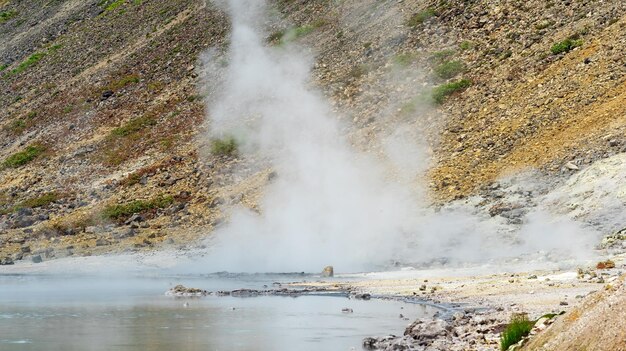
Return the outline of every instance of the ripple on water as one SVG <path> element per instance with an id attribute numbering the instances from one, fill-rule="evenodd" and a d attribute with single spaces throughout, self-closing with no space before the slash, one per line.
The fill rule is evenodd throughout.
<path id="1" fill-rule="evenodd" d="M 33 342 L 30 340 L 12 340 L 0 339 L 0 344 L 30 344 Z"/>

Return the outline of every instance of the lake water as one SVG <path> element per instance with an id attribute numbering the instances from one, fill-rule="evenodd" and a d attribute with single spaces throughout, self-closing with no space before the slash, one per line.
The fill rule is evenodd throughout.
<path id="1" fill-rule="evenodd" d="M 179 298 L 165 296 L 164 291 L 177 284 L 215 291 L 242 288 L 262 288 L 275 282 L 299 281 L 310 277 L 295 275 L 228 275 L 113 278 L 26 274 L 22 275 L 0 275 L 0 350 L 64 350 L 152 350 L 156 351 L 191 350 L 301 350 L 360 350 L 363 337 L 401 334 L 406 326 L 418 317 L 432 316 L 438 309 L 430 306 L 393 301 L 374 300 L 364 301 L 335 296 L 314 296 L 286 297 L 267 296 L 250 298 L 225 297 Z M 343 313 L 342 308 L 351 308 L 354 313 Z M 400 313 L 407 317 L 409 321 L 399 318 Z"/>

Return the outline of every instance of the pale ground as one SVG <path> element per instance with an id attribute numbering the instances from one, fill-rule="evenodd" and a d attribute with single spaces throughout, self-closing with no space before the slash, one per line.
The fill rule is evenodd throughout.
<path id="1" fill-rule="evenodd" d="M 602 290 L 604 286 L 615 281 L 623 270 L 626 255 L 622 254 L 611 258 L 616 262 L 618 269 L 611 270 L 604 283 L 588 282 L 578 279 L 575 265 L 568 269 L 541 270 L 521 265 L 517 267 L 503 267 L 485 266 L 461 269 L 415 270 L 407 270 L 392 272 L 353 274 L 339 274 L 331 280 L 293 284 L 303 286 L 318 286 L 337 287 L 384 297 L 400 296 L 420 298 L 435 302 L 459 304 L 464 307 L 471 308 L 503 309 L 509 312 L 526 312 L 532 317 L 537 317 L 547 313 L 565 311 L 589 293 L 593 291 Z M 590 268 L 596 263 L 585 266 L 580 264 L 580 268 Z M 499 269 L 508 273 L 492 273 Z M 532 276 L 537 276 L 536 280 L 528 278 Z M 561 304 L 566 301 L 567 305 Z"/>

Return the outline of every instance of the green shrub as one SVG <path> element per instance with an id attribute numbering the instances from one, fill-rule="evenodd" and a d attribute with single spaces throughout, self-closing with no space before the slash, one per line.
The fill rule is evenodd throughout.
<path id="1" fill-rule="evenodd" d="M 23 207 L 33 208 L 42 207 L 54 202 L 58 200 L 59 199 L 59 195 L 55 192 L 51 192 L 43 195 L 39 197 L 26 200 L 22 202 L 20 206 Z"/>
<path id="2" fill-rule="evenodd" d="M 153 118 L 145 116 L 137 118 L 131 120 L 124 125 L 120 127 L 116 128 L 111 131 L 111 137 L 125 137 L 135 133 L 143 129 L 148 126 L 156 125 L 156 120 Z"/>
<path id="3" fill-rule="evenodd" d="M 36 158 L 40 155 L 45 151 L 45 147 L 41 145 L 36 144 L 34 145 L 28 146 L 25 150 L 14 154 L 5 159 L 2 165 L 5 168 L 16 168 L 26 164 L 30 162 Z"/>
<path id="4" fill-rule="evenodd" d="M 7 64 L 0 64 L 0 72 L 4 71 L 8 66 Z"/>
<path id="5" fill-rule="evenodd" d="M 395 56 L 394 55 L 393 62 L 394 64 L 401 67 L 406 67 L 417 60 L 417 55 L 414 53 L 402 53 Z"/>
<path id="6" fill-rule="evenodd" d="M 134 83 L 138 83 L 140 80 L 138 75 L 136 74 L 132 74 L 121 77 L 120 79 L 119 79 L 110 83 L 102 89 L 103 91 L 108 90 L 116 91 Z"/>
<path id="7" fill-rule="evenodd" d="M 465 65 L 460 61 L 446 61 L 435 67 L 435 72 L 437 76 L 443 79 L 448 79 L 454 77 L 465 70 Z"/>
<path id="8" fill-rule="evenodd" d="M 465 50 L 471 49 L 474 45 L 473 44 L 471 41 L 464 41 L 459 44 L 460 49 Z"/>
<path id="9" fill-rule="evenodd" d="M 38 62 L 47 54 L 42 52 L 41 52 L 39 53 L 35 53 L 31 55 L 31 56 L 21 63 L 16 68 L 11 71 L 10 72 L 11 75 L 15 75 L 20 73 L 24 71 Z"/>
<path id="10" fill-rule="evenodd" d="M 433 101 L 438 104 L 443 103 L 448 96 L 456 92 L 462 91 L 471 86 L 471 81 L 467 79 L 463 79 L 461 80 L 441 85 L 433 89 L 432 96 Z"/>
<path id="11" fill-rule="evenodd" d="M 109 205 L 103 211 L 102 216 L 106 219 L 115 220 L 130 216 L 137 213 L 166 207 L 172 204 L 174 200 L 172 196 L 159 196 L 150 200 L 136 200 L 125 204 Z"/>
<path id="12" fill-rule="evenodd" d="M 7 10 L 9 11 L 4 11 L 0 12 L 0 24 L 1 24 L 8 21 L 9 20 L 14 17 L 17 16 L 18 12 L 13 10 Z"/>
<path id="13" fill-rule="evenodd" d="M 432 61 L 437 62 L 442 62 L 451 56 L 455 54 L 455 50 L 451 49 L 447 49 L 445 50 L 437 51 L 432 54 Z"/>
<path id="14" fill-rule="evenodd" d="M 286 30 L 278 31 L 271 34 L 268 38 L 268 42 L 277 42 L 281 45 L 291 41 L 296 40 L 307 35 L 311 33 L 316 29 L 321 27 L 327 24 L 326 20 L 320 19 L 308 24 Z"/>
<path id="15" fill-rule="evenodd" d="M 506 351 L 510 346 L 515 344 L 519 342 L 522 338 L 528 335 L 532 329 L 534 325 L 534 321 L 529 321 L 525 314 L 519 314 L 513 316 L 510 322 L 502 333 L 500 341 L 500 346 L 502 351 Z"/>
<path id="16" fill-rule="evenodd" d="M 410 17 L 406 24 L 411 27 L 416 27 L 421 24 L 423 23 L 430 18 L 436 16 L 436 12 L 433 8 L 429 8 L 427 9 L 416 13 Z"/>
<path id="17" fill-rule="evenodd" d="M 566 53 L 570 51 L 576 47 L 578 47 L 582 45 L 582 39 L 575 39 L 569 38 L 561 42 L 555 43 L 551 48 L 551 52 L 556 55 L 564 52 Z"/>
<path id="18" fill-rule="evenodd" d="M 233 137 L 229 136 L 224 138 L 212 140 L 211 145 L 211 150 L 212 154 L 219 156 L 235 156 L 238 152 L 238 146 L 236 141 Z"/>

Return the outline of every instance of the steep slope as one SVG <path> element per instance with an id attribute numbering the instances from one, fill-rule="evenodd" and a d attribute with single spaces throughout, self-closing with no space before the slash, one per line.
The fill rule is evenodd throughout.
<path id="1" fill-rule="evenodd" d="M 240 203 L 255 208 L 258 194 L 271 176 L 270 170 L 257 171 L 249 165 L 255 160 L 206 152 L 205 115 L 199 57 L 210 46 L 222 51 L 228 43 L 228 19 L 217 7 L 198 0 L 167 0 L 43 1 L 0 1 L 0 106 L 0 258 L 17 259 L 31 255 L 51 257 L 153 247 L 166 243 L 182 245 L 210 232 L 224 218 L 221 207 Z M 502 176 L 527 167 L 539 167 L 548 174 L 566 176 L 575 171 L 562 167 L 569 160 L 579 167 L 626 150 L 625 83 L 626 5 L 619 0 L 599 5 L 590 1 L 565 2 L 517 1 L 306 1 L 272 1 L 276 19 L 268 25 L 268 45 L 281 45 L 284 33 L 298 33 L 292 40 L 309 48 L 315 57 L 312 83 L 319 86 L 345 120 L 346 130 L 356 148 L 379 152 L 378 140 L 392 133 L 397 125 L 406 126 L 429 146 L 432 157 L 429 179 L 431 194 L 441 202 L 470 195 Z M 433 101 L 432 89 L 465 79 L 458 89 Z M 552 45 L 570 38 L 569 52 L 551 53 Z"/>

